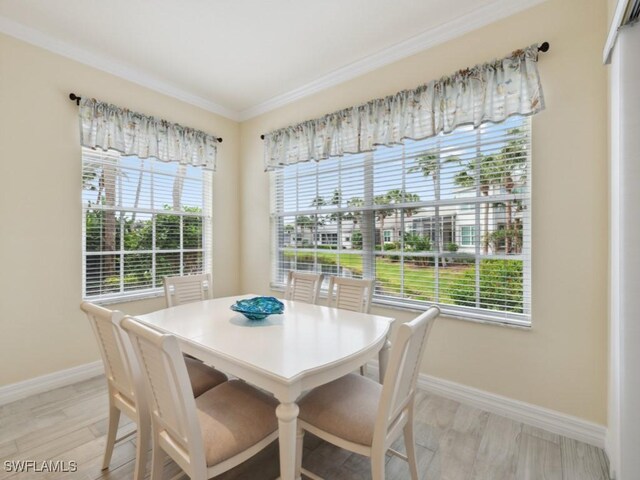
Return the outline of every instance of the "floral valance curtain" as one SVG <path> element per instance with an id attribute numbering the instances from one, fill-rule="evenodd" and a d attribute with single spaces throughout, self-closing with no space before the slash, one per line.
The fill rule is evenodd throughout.
<path id="1" fill-rule="evenodd" d="M 296 163 L 373 150 L 376 146 L 397 144 L 406 139 L 418 140 L 449 132 L 462 125 L 478 126 L 484 122 L 500 122 L 513 115 L 532 115 L 544 109 L 544 101 L 537 67 L 538 45 L 534 45 L 514 52 L 505 58 L 466 69 L 427 84 L 361 105 L 352 107 L 292 126 L 273 131 L 265 135 L 265 169 L 270 170 Z"/>
<path id="2" fill-rule="evenodd" d="M 114 149 L 125 155 L 135 155 L 141 158 L 153 157 L 162 161 L 177 162 L 183 165 L 199 166 L 215 171 L 218 139 L 214 136 L 201 131 L 135 112 L 89 98 L 83 97 L 80 104 L 80 124 L 81 144 L 86 147 L 105 150 Z"/>

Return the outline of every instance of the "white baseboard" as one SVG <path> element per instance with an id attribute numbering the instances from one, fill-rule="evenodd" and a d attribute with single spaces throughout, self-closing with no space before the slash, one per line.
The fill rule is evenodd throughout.
<path id="1" fill-rule="evenodd" d="M 104 373 L 104 369 L 101 360 L 90 363 L 55 372 L 20 382 L 3 386 L 0 387 L 0 406 L 34 395 L 82 381 L 99 375 Z"/>
<path id="2" fill-rule="evenodd" d="M 457 401 L 461 403 L 493 413 L 576 440 L 601 448 L 605 448 L 606 427 L 583 419 L 532 404 L 488 392 L 422 373 L 418 377 L 418 387 L 423 390 Z M 377 369 L 377 362 L 368 363 L 372 368 Z"/>
<path id="3" fill-rule="evenodd" d="M 536 427 L 602 448 L 605 447 L 606 428 L 602 425 L 535 405 L 488 392 L 421 373 L 418 379 L 418 387 L 426 391 L 493 413 Z M 97 361 L 12 384 L 0 387 L 0 405 L 4 405 L 30 396 L 75 383 L 97 376 L 104 372 L 102 362 Z M 370 362 L 369 366 L 377 370 L 377 362 Z"/>

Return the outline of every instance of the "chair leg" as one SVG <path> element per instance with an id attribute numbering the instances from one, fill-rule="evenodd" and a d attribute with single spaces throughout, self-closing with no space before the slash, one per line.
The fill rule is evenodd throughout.
<path id="1" fill-rule="evenodd" d="M 409 467 L 412 480 L 418 480 L 417 460 L 416 456 L 415 443 L 413 428 L 413 422 L 411 418 L 407 423 L 404 428 L 404 439 Z"/>
<path id="2" fill-rule="evenodd" d="M 136 480 L 144 480 L 146 472 L 148 453 L 150 445 L 151 435 L 150 421 L 147 415 L 138 418 L 136 450 L 136 460 L 134 478 Z"/>
<path id="3" fill-rule="evenodd" d="M 296 452 L 295 465 L 295 478 L 300 478 L 301 476 L 302 465 L 303 447 L 304 436 L 305 432 L 303 428 L 298 425 L 297 430 Z"/>
<path id="4" fill-rule="evenodd" d="M 377 455 L 372 452 L 372 455 L 370 459 L 371 464 L 371 468 L 372 480 L 385 480 L 385 457 L 384 453 Z"/>
<path id="5" fill-rule="evenodd" d="M 163 475 L 165 454 L 159 444 L 158 438 L 154 435 L 153 441 L 152 452 L 152 464 L 151 475 L 150 480 L 162 480 Z"/>
<path id="6" fill-rule="evenodd" d="M 103 471 L 108 468 L 111 460 L 114 447 L 121 413 L 119 409 L 110 402 L 109 411 L 109 420 L 105 453 L 102 468 Z"/>

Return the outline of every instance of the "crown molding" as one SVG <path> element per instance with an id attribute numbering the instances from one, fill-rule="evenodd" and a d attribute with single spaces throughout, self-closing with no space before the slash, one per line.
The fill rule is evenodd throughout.
<path id="1" fill-rule="evenodd" d="M 359 76 L 465 34 L 469 32 L 532 7 L 548 0 L 497 0 L 489 4 L 474 10 L 453 20 L 430 29 L 420 34 L 334 71 L 302 86 L 241 111 L 234 110 L 192 93 L 149 73 L 105 55 L 100 55 L 58 39 L 0 15 L 0 32 L 47 50 L 95 68 L 216 114 L 235 121 L 241 122 L 263 114 Z"/>
<path id="2" fill-rule="evenodd" d="M 302 86 L 244 110 L 239 113 L 239 120 L 244 121 L 265 113 L 349 80 L 440 44 L 544 2 L 548 0 L 497 0 L 489 4 L 476 9 L 449 22 L 437 26 L 407 40 L 382 50 L 362 59 L 345 66 Z"/>
<path id="3" fill-rule="evenodd" d="M 96 54 L 90 51 L 60 40 L 10 19 L 4 16 L 0 16 L 0 32 L 28 43 L 129 81 L 163 94 L 235 121 L 239 120 L 238 112 L 201 97 L 132 66 L 116 60 L 108 56 Z"/>

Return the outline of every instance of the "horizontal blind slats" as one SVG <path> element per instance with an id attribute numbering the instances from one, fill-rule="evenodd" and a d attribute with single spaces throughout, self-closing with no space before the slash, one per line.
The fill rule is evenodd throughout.
<path id="1" fill-rule="evenodd" d="M 83 234 L 84 296 L 88 298 L 105 299 L 128 295 L 128 291 L 155 293 L 166 275 L 179 275 L 204 272 L 208 267 L 206 246 L 210 244 L 212 183 L 211 173 L 195 167 L 163 162 L 150 158 L 125 157 L 116 152 L 101 152 L 83 148 Z"/>
<path id="2" fill-rule="evenodd" d="M 376 300 L 390 299 L 403 305 L 436 304 L 474 318 L 491 318 L 520 324 L 530 319 L 530 239 L 531 235 L 530 214 L 531 197 L 530 184 L 530 119 L 514 117 L 500 124 L 484 124 L 478 128 L 464 127 L 450 134 L 390 147 L 380 147 L 373 152 L 287 166 L 272 173 L 271 223 L 274 247 L 272 261 L 272 283 L 281 285 L 288 269 L 321 271 L 330 274 L 377 279 Z"/>

